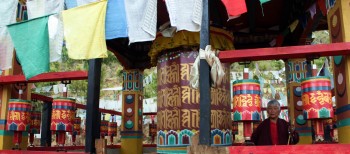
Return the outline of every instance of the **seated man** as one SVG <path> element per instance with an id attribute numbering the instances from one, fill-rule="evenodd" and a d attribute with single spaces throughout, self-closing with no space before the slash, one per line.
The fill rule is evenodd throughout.
<path id="1" fill-rule="evenodd" d="M 289 128 L 289 123 L 284 120 L 279 118 L 279 115 L 281 111 L 279 102 L 276 100 L 272 100 L 268 102 L 267 107 L 268 119 L 264 120 L 257 128 L 253 133 L 251 138 L 252 142 L 256 145 L 281 145 L 294 144 L 298 143 L 299 139 L 299 137 L 298 133 L 294 131 L 294 129 Z"/>

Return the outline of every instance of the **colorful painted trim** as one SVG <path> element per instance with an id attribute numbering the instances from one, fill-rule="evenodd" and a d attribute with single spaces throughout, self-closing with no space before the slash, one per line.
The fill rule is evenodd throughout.
<path id="1" fill-rule="evenodd" d="M 136 139 L 143 138 L 143 132 L 141 131 L 121 131 L 120 134 L 122 139 L 125 138 L 134 138 Z"/>
<path id="2" fill-rule="evenodd" d="M 13 136 L 13 134 L 14 136 L 13 131 L 1 130 L 0 130 L 0 136 Z M 22 131 L 22 136 L 28 136 L 28 132 Z"/>
<path id="3" fill-rule="evenodd" d="M 176 33 L 175 33 L 173 37 L 166 38 L 161 35 L 157 35 L 157 37 L 153 42 L 152 46 L 149 52 L 148 53 L 149 57 L 151 57 L 151 65 L 156 67 L 157 63 L 157 57 L 158 59 L 160 53 L 167 50 L 174 49 L 184 46 L 194 46 L 198 47 L 200 44 L 200 36 L 199 32 L 192 32 L 183 30 Z M 217 49 L 222 51 L 225 50 L 229 50 L 234 49 L 233 43 L 232 42 L 233 38 L 232 34 L 225 30 L 213 27 L 210 27 L 210 43 L 213 49 Z"/>
<path id="4" fill-rule="evenodd" d="M 250 79 L 244 79 L 242 80 L 237 80 L 233 82 L 233 85 L 235 85 L 238 84 L 236 85 L 243 84 L 255 84 L 260 85 L 260 82 L 258 80 Z"/>
<path id="5" fill-rule="evenodd" d="M 312 133 L 298 133 L 300 137 L 301 136 L 312 136 Z"/>
<path id="6" fill-rule="evenodd" d="M 60 100 L 65 101 L 70 101 L 75 102 L 76 100 L 72 98 L 60 97 L 56 97 L 58 98 L 54 98 L 54 101 L 62 101 Z"/>
<path id="7" fill-rule="evenodd" d="M 313 77 L 308 77 L 301 80 L 301 83 L 308 82 L 311 80 L 312 81 L 316 81 L 323 80 L 330 81 L 330 78 L 325 76 L 317 76 Z"/>
<path id="8" fill-rule="evenodd" d="M 165 147 L 169 146 L 170 147 L 187 146 L 191 145 L 191 141 L 192 137 L 198 131 L 193 130 L 193 131 L 186 129 L 184 130 L 179 131 L 181 130 L 176 131 L 172 130 L 168 131 L 159 131 L 157 135 L 157 146 L 160 147 Z M 216 146 L 232 145 L 232 130 L 226 129 L 228 130 L 225 130 L 215 129 L 211 131 L 211 145 Z"/>
<path id="9" fill-rule="evenodd" d="M 0 125 L 2 125 L 6 124 L 6 119 L 1 119 L 0 121 Z"/>
<path id="10" fill-rule="evenodd" d="M 9 99 L 9 102 L 24 102 L 26 104 L 31 102 L 27 100 L 17 99 Z"/>
<path id="11" fill-rule="evenodd" d="M 157 153 L 160 154 L 158 153 L 165 154 L 172 153 L 183 154 L 181 153 L 186 154 L 187 152 L 187 146 L 157 146 Z"/>
<path id="12" fill-rule="evenodd" d="M 350 104 L 343 106 L 337 108 L 335 112 L 336 115 L 337 113 L 337 115 L 350 110 Z"/>
<path id="13" fill-rule="evenodd" d="M 310 127 L 298 127 L 300 128 L 295 128 L 296 131 L 311 131 L 313 129 Z"/>
<path id="14" fill-rule="evenodd" d="M 248 94 L 255 94 L 260 95 L 260 92 L 262 91 L 258 90 L 236 90 L 238 91 L 234 91 L 233 94 L 233 95 Z"/>
<path id="15" fill-rule="evenodd" d="M 350 118 L 348 118 L 341 120 L 337 121 L 337 128 L 348 126 L 350 126 Z"/>
<path id="16" fill-rule="evenodd" d="M 53 109 L 60 109 L 73 110 L 76 108 L 73 106 L 59 105 L 55 105 L 54 104 Z"/>
<path id="17" fill-rule="evenodd" d="M 331 87 L 329 86 L 317 86 L 319 87 L 314 87 L 304 88 L 302 89 L 302 93 L 316 91 L 330 91 L 331 89 Z"/>

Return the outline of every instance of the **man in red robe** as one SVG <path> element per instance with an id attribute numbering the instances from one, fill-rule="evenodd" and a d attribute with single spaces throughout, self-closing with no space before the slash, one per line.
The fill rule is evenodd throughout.
<path id="1" fill-rule="evenodd" d="M 268 119 L 264 120 L 257 128 L 253 133 L 251 138 L 252 142 L 256 145 L 281 145 L 294 144 L 298 143 L 299 139 L 299 137 L 298 133 L 294 131 L 294 129 L 290 127 L 289 123 L 284 120 L 279 118 L 279 115 L 281 111 L 279 102 L 276 100 L 272 100 L 268 102 L 267 107 Z"/>

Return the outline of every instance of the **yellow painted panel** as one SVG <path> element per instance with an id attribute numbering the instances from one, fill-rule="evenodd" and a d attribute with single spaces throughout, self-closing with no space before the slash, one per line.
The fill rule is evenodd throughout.
<path id="1" fill-rule="evenodd" d="M 12 141 L 13 141 L 13 137 L 11 136 L 0 136 L 0 150 L 11 149 L 15 146 L 14 145 Z M 28 137 L 26 136 L 22 136 L 22 142 L 20 146 L 21 149 L 23 150 L 27 148 L 28 144 Z"/>
<path id="2" fill-rule="evenodd" d="M 298 145 L 305 144 L 312 144 L 312 137 L 310 136 L 300 136 L 299 139 Z"/>
<path id="3" fill-rule="evenodd" d="M 131 139 L 122 139 L 121 142 L 122 142 L 121 145 L 121 154 L 142 154 L 143 150 L 143 145 L 142 140 L 144 139 L 133 139 L 129 138 Z"/>
<path id="4" fill-rule="evenodd" d="M 344 144 L 349 144 L 350 142 L 350 126 L 346 126 L 338 128 L 338 142 Z"/>

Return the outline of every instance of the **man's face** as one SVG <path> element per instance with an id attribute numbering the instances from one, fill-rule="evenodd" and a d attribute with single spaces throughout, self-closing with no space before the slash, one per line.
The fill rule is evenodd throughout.
<path id="1" fill-rule="evenodd" d="M 278 117 L 280 113 L 279 107 L 276 105 L 269 105 L 267 109 L 267 111 L 269 118 L 274 119 L 278 118 Z"/>

